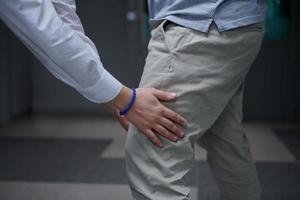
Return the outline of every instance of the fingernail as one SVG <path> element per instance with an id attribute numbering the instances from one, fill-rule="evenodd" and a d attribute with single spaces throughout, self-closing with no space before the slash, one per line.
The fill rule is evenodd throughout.
<path id="1" fill-rule="evenodd" d="M 184 126 L 187 127 L 188 125 L 187 121 L 184 121 Z"/>
<path id="2" fill-rule="evenodd" d="M 184 132 L 181 131 L 180 133 L 180 137 L 184 137 L 185 133 L 184 135 Z"/>
<path id="3" fill-rule="evenodd" d="M 170 94 L 172 97 L 176 97 L 176 93 L 172 93 Z"/>
<path id="4" fill-rule="evenodd" d="M 177 142 L 179 138 L 177 137 L 173 137 L 172 141 L 173 140 L 175 142 Z"/>

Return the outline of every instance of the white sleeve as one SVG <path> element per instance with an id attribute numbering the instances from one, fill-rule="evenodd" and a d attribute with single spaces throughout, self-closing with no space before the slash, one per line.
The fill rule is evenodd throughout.
<path id="1" fill-rule="evenodd" d="M 107 102 L 119 94 L 122 84 L 117 80 L 107 71 L 103 67 L 96 48 L 92 41 L 84 34 L 82 26 L 78 17 L 75 11 L 75 5 L 74 0 L 53 1 L 49 0 L 0 0 L 0 17 L 3 21 L 19 38 L 31 51 L 48 70 L 56 77 L 74 88 L 85 97 L 91 101 L 99 103 Z"/>

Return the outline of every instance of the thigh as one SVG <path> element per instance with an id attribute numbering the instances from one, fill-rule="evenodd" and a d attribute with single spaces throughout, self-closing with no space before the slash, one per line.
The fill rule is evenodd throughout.
<path id="1" fill-rule="evenodd" d="M 176 93 L 178 97 L 176 101 L 172 102 L 165 102 L 165 105 L 179 113 L 187 119 L 189 125 L 186 131 L 187 136 L 191 141 L 195 141 L 199 137 L 208 129 L 212 126 L 234 95 L 235 95 L 242 85 L 250 67 L 257 55 L 259 51 L 263 34 L 263 29 L 262 25 L 257 25 L 257 27 L 253 26 L 222 33 L 219 33 L 215 26 L 211 27 L 209 33 L 203 33 L 183 28 L 182 38 L 174 40 L 176 33 L 181 33 L 176 26 L 166 30 L 162 29 L 161 34 L 161 45 L 165 45 L 165 53 L 163 57 L 164 62 L 160 66 L 156 66 L 161 73 L 159 80 L 159 89 Z M 155 73 L 151 71 L 145 74 L 150 74 L 151 77 L 142 78 L 142 84 L 151 83 L 151 80 L 155 79 Z M 153 49 L 157 51 L 161 49 Z"/>
<path id="2" fill-rule="evenodd" d="M 186 137 L 176 143 L 166 140 L 164 149 L 158 149 L 147 140 L 139 130 L 131 126 L 128 134 L 126 146 L 126 161 L 129 180 L 134 192 L 145 195 L 149 199 L 188 199 L 189 188 L 184 184 L 183 178 L 190 169 L 193 158 L 193 144 L 206 130 L 210 128 L 222 112 L 232 97 L 240 87 L 243 82 L 249 68 L 259 50 L 262 33 L 258 31 L 246 30 L 232 31 L 228 33 L 219 33 L 215 27 L 211 28 L 209 34 L 202 33 L 178 26 L 166 26 L 163 22 L 152 34 L 152 39 L 149 44 L 149 54 L 146 60 L 146 64 L 139 87 L 156 87 L 163 90 L 177 93 L 178 99 L 173 102 L 168 102 L 164 104 L 182 115 L 188 120 L 188 126 L 185 130 Z"/>

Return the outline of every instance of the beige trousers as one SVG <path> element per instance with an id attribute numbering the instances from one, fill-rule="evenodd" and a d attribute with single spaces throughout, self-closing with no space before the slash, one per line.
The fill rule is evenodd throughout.
<path id="1" fill-rule="evenodd" d="M 190 188 L 182 181 L 191 168 L 194 157 L 194 146 L 196 142 L 207 150 L 209 164 L 221 192 L 221 199 L 232 200 L 259 200 L 261 191 L 255 165 L 249 149 L 249 144 L 241 126 L 242 116 L 242 101 L 244 80 L 249 69 L 259 51 L 264 31 L 263 23 L 256 24 L 220 33 L 213 23 L 208 33 L 202 33 L 165 21 L 152 31 L 152 37 L 148 47 L 149 51 L 141 80 L 140 87 L 154 87 L 166 91 L 177 93 L 178 97 L 176 101 L 164 104 L 184 116 L 188 122 L 188 127 L 184 130 L 186 135 L 183 139 L 175 143 L 162 138 L 166 145 L 161 149 L 154 146 L 136 127 L 130 126 L 126 144 L 126 165 L 130 185 L 134 200 L 178 200 L 189 199 Z"/>

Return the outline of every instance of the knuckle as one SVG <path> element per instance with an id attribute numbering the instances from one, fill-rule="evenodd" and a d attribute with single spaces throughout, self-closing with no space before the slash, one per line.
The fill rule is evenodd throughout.
<path id="1" fill-rule="evenodd" d="M 172 128 L 173 124 L 174 125 L 171 121 L 167 120 L 169 121 L 166 121 L 166 125 L 168 128 Z"/>
<path id="2" fill-rule="evenodd" d="M 150 129 L 144 129 L 146 130 L 142 132 L 144 132 L 146 136 L 150 137 L 152 133 Z"/>
<path id="3" fill-rule="evenodd" d="M 160 120 L 161 115 L 157 114 L 153 116 L 153 121 L 156 122 Z"/>
<path id="4" fill-rule="evenodd" d="M 143 131 L 146 135 L 150 135 L 151 133 L 151 132 L 148 127 L 145 127 L 143 130 Z"/>
<path id="5" fill-rule="evenodd" d="M 157 122 L 162 123 L 164 122 L 164 117 L 160 116 L 157 118 Z"/>
<path id="6" fill-rule="evenodd" d="M 164 109 L 161 108 L 158 110 L 159 116 L 164 116 L 165 112 Z"/>
<path id="7" fill-rule="evenodd" d="M 177 122 L 179 119 L 179 118 L 178 114 L 174 114 L 174 118 Z"/>
<path id="8" fill-rule="evenodd" d="M 170 128 L 171 129 L 175 131 L 178 131 L 177 125 L 176 127 L 173 123 Z"/>
<path id="9" fill-rule="evenodd" d="M 151 134 L 148 135 L 148 136 L 150 140 L 155 141 L 156 139 L 155 135 Z"/>
<path id="10" fill-rule="evenodd" d="M 173 137 L 171 133 L 167 131 L 166 130 L 165 136 L 170 139 L 174 138 Z"/>
<path id="11" fill-rule="evenodd" d="M 183 117 L 179 115 L 179 120 L 182 122 L 184 122 L 184 118 Z"/>
<path id="12" fill-rule="evenodd" d="M 166 135 L 164 136 L 168 135 L 169 132 L 167 130 L 163 129 L 161 132 L 161 134 Z"/>
<path id="13" fill-rule="evenodd" d="M 159 120 L 160 122 L 164 124 L 168 124 L 167 123 L 165 119 L 165 117 L 161 116 L 160 115 Z"/>
<path id="14" fill-rule="evenodd" d="M 148 121 L 147 121 L 143 123 L 143 126 L 146 128 L 150 128 L 152 123 Z"/>

